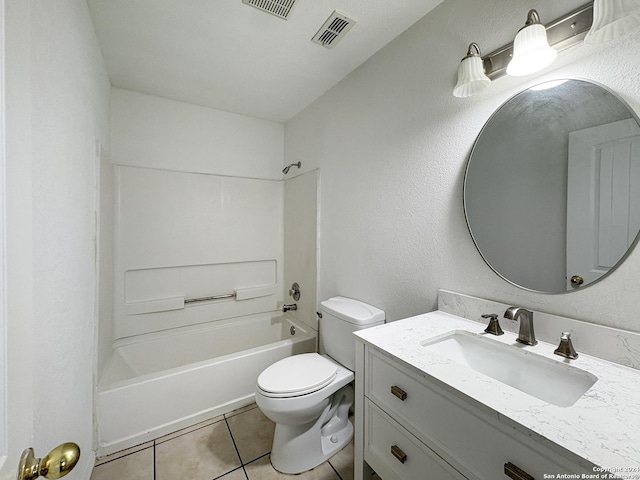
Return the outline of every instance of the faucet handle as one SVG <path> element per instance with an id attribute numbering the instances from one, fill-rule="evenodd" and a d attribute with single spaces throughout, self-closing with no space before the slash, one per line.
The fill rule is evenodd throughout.
<path id="1" fill-rule="evenodd" d="M 578 358 L 578 354 L 575 350 L 572 344 L 570 332 L 562 332 L 560 343 L 558 347 L 553 353 L 566 358 L 573 359 Z"/>
<path id="2" fill-rule="evenodd" d="M 498 336 L 504 334 L 503 330 L 502 330 L 498 320 L 498 314 L 484 314 L 480 316 L 483 318 L 490 318 L 489 323 L 487 327 L 484 331 L 491 334 Z"/>

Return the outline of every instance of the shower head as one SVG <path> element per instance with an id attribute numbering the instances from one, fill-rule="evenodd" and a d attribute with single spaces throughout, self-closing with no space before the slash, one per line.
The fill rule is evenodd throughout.
<path id="1" fill-rule="evenodd" d="M 290 164 L 282 170 L 283 174 L 287 175 L 291 167 L 295 166 L 299 168 L 301 168 L 301 162 L 299 161 L 300 162 Z"/>

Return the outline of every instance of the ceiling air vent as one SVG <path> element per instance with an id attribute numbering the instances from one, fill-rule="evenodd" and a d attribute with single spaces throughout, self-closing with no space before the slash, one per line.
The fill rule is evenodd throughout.
<path id="1" fill-rule="evenodd" d="M 263 11 L 283 19 L 287 20 L 297 0 L 242 0 L 244 4 L 250 5 Z"/>
<path id="2" fill-rule="evenodd" d="M 352 19 L 344 15 L 334 11 L 312 39 L 313 42 L 321 45 L 327 48 L 333 48 L 346 34 L 356 22 Z"/>

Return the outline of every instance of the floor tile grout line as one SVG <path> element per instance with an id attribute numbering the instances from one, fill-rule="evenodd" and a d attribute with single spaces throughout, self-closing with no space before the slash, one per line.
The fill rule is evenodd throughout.
<path id="1" fill-rule="evenodd" d="M 267 453 L 261 455 L 252 460 L 250 461 L 252 462 L 247 462 L 247 464 L 250 463 L 254 462 L 263 458 L 270 455 L 271 452 L 267 452 Z"/>
<path id="2" fill-rule="evenodd" d="M 168 434 L 156 439 L 150 440 L 126 449 L 124 450 L 129 450 L 136 449 L 125 454 L 119 455 L 121 451 L 112 453 L 101 458 L 96 458 L 96 467 L 108 464 L 134 454 L 139 453 L 149 448 L 153 448 L 154 464 L 154 480 L 155 480 L 155 449 L 157 445 L 164 443 L 218 423 L 229 418 L 239 415 L 257 408 L 255 404 L 252 408 L 241 407 L 246 409 L 241 412 L 233 413 L 235 410 L 231 412 L 219 415 L 210 419 L 198 423 L 207 423 L 197 428 L 194 428 L 197 424 Z M 175 435 L 165 440 L 159 441 L 162 437 L 171 435 Z M 143 445 L 150 442 L 150 445 L 138 449 L 135 448 Z M 118 455 L 116 457 L 105 461 L 104 458 L 108 457 Z M 233 435 L 227 422 L 227 427 L 233 440 Z M 176 434 L 182 430 L 190 430 L 183 433 Z M 236 446 L 236 450 L 240 459 L 240 456 Z M 214 421 L 216 417 L 220 417 L 219 419 Z"/>
<path id="3" fill-rule="evenodd" d="M 175 432 L 170 433 L 158 439 L 153 440 L 154 445 L 161 444 L 172 440 L 196 431 L 210 426 L 214 424 L 235 416 L 239 415 L 257 408 L 257 405 L 253 407 L 238 413 L 233 413 L 234 411 L 216 416 L 208 420 L 205 420 L 189 427 L 186 427 Z M 173 436 L 165 440 L 159 441 L 160 439 L 166 436 Z M 193 428 L 200 423 L 205 423 L 207 424 L 196 428 Z M 177 433 L 183 430 L 190 430 L 179 434 Z M 217 420 L 214 420 L 219 417 L 221 417 Z"/>
<path id="4" fill-rule="evenodd" d="M 130 452 L 107 461 L 104 461 L 100 463 L 95 465 L 97 467 L 108 464 L 126 457 L 142 452 L 147 449 L 154 448 L 154 444 L 146 447 L 139 450 L 133 451 L 135 452 Z"/>
<path id="5" fill-rule="evenodd" d="M 271 452 L 270 451 L 268 452 L 251 459 L 246 462 L 243 462 L 243 465 L 248 465 L 270 455 Z"/>
<path id="6" fill-rule="evenodd" d="M 220 419 L 199 427 L 197 428 L 193 428 L 195 425 L 191 427 L 186 427 L 186 428 L 181 430 L 189 430 L 183 433 L 178 434 L 176 433 L 181 431 L 180 429 L 176 432 L 170 433 L 160 438 L 167 436 L 174 435 L 169 438 L 165 440 L 159 441 L 160 439 L 154 440 L 154 446 L 162 444 L 183 436 L 211 426 L 216 424 L 225 420 L 224 418 L 220 418 Z M 190 428 L 194 429 L 190 430 L 189 431 Z"/>
<path id="7" fill-rule="evenodd" d="M 153 480 L 156 480 L 156 442 L 154 439 L 153 444 Z"/>
<path id="8" fill-rule="evenodd" d="M 241 456 L 230 426 L 226 418 L 224 420 L 230 435 L 233 444 L 237 454 L 239 460 L 242 467 L 244 468 L 244 463 Z M 246 475 L 246 470 L 245 473 Z"/>
<path id="9" fill-rule="evenodd" d="M 221 475 L 213 478 L 212 480 L 218 480 L 224 477 L 225 476 L 230 474 L 236 471 L 241 469 L 244 471 L 245 475 L 246 478 L 247 476 L 243 466 L 240 466 L 233 469 L 228 472 L 224 473 Z"/>
<path id="10" fill-rule="evenodd" d="M 247 408 L 241 412 L 233 413 L 237 411 L 235 409 L 234 411 L 227 413 L 223 414 L 223 415 L 225 419 L 233 417 L 250 411 L 256 408 L 258 408 L 257 405 L 253 404 L 255 405 L 250 408 Z"/>
<path id="11" fill-rule="evenodd" d="M 336 474 L 340 480 L 343 480 L 342 476 L 340 474 L 337 470 L 332 464 L 329 459 L 327 462 Z"/>

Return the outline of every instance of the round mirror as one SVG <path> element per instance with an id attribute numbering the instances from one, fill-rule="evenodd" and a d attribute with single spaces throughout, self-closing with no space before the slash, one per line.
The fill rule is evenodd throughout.
<path id="1" fill-rule="evenodd" d="M 637 116 L 626 104 L 602 86 L 582 80 L 559 80 L 540 84 L 517 94 L 500 107 L 485 124 L 474 145 L 467 166 L 464 183 L 464 206 L 468 227 L 479 252 L 490 267 L 504 279 L 522 288 L 547 293 L 558 293 L 579 289 L 600 279 L 620 264 L 637 241 L 640 228 L 640 128 Z"/>

